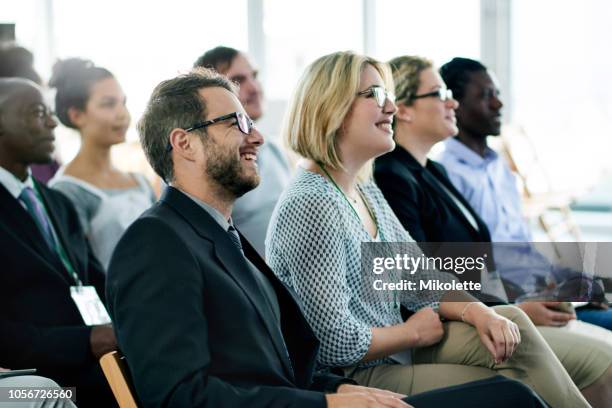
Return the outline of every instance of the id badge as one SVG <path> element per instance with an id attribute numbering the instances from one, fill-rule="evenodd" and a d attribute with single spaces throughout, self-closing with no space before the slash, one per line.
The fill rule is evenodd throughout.
<path id="1" fill-rule="evenodd" d="M 112 323 L 110 317 L 106 309 L 93 286 L 70 286 L 71 296 L 75 303 L 86 325 L 99 325 Z"/>

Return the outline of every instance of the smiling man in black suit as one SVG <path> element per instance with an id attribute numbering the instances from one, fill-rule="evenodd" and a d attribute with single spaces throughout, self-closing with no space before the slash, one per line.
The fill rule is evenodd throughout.
<path id="1" fill-rule="evenodd" d="M 40 87 L 28 79 L 0 79 L 0 345 L 0 364 L 14 369 L 36 368 L 40 374 L 50 377 L 63 386 L 76 386 L 80 406 L 91 406 L 95 403 L 113 404 L 113 399 L 96 359 L 116 346 L 113 330 L 110 325 L 87 325 L 71 295 L 71 287 L 92 285 L 91 292 L 104 296 L 104 274 L 99 263 L 92 255 L 72 204 L 62 194 L 47 188 L 32 177 L 29 168 L 31 164 L 49 162 L 54 148 L 54 128 L 58 125 L 44 100 Z"/>
<path id="2" fill-rule="evenodd" d="M 141 216 L 125 233 L 114 252 L 109 269 L 107 294 L 120 348 L 126 357 L 140 402 L 145 406 L 198 407 L 322 407 L 365 406 L 371 399 L 376 407 L 407 407 L 398 394 L 355 386 L 351 380 L 330 374 L 314 374 L 318 342 L 302 314 L 293 294 L 278 280 L 255 250 L 234 228 L 231 218 L 232 205 L 236 198 L 257 186 L 259 179 L 256 158 L 263 140 L 237 98 L 233 84 L 226 78 L 210 70 L 201 69 L 160 83 L 154 91 L 144 115 L 138 126 L 142 145 L 151 165 L 169 184 L 159 202 Z"/>

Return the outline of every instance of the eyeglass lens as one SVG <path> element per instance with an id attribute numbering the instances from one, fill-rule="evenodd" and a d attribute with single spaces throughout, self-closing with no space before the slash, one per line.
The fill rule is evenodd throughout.
<path id="1" fill-rule="evenodd" d="M 446 89 L 442 88 L 437 92 L 439 92 L 440 100 L 442 101 L 446 101 L 452 99 L 453 99 L 453 94 L 451 89 Z"/>
<path id="2" fill-rule="evenodd" d="M 249 118 L 245 115 L 241 113 L 237 113 L 237 120 L 239 128 L 244 134 L 250 134 L 251 130 L 251 124 Z"/>
<path id="3" fill-rule="evenodd" d="M 380 87 L 372 87 L 372 92 L 374 96 L 378 106 L 382 108 L 385 104 L 387 98 L 388 99 L 393 103 L 395 99 L 393 94 L 389 92 L 387 92 L 384 88 Z"/>

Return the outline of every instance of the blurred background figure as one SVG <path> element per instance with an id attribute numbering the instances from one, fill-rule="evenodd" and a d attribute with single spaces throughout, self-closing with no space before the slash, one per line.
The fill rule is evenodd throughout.
<path id="1" fill-rule="evenodd" d="M 16 77 L 28 79 L 39 85 L 43 86 L 43 81 L 34 68 L 34 56 L 29 50 L 14 43 L 10 42 L 8 43 L 0 44 L 0 78 L 7 77 Z M 55 175 L 60 166 L 58 159 L 55 156 L 50 163 L 44 164 L 35 164 L 31 166 L 31 170 L 34 177 L 41 182 L 46 183 Z"/>
<path id="2" fill-rule="evenodd" d="M 286 159 L 280 148 L 270 139 L 266 139 L 265 143 L 258 148 L 257 163 L 261 177 L 261 182 L 258 187 L 244 195 L 235 202 L 232 215 L 234 223 L 240 231 L 256 249 L 260 256 L 265 257 L 265 239 L 268 225 L 275 206 L 282 192 L 289 182 L 291 172 Z M 245 53 L 232 48 L 220 46 L 208 51 L 197 59 L 193 66 L 211 68 L 224 75 L 239 85 L 239 99 L 248 115 L 252 120 L 257 121 L 262 117 L 264 109 L 262 88 L 257 76 L 258 72 Z"/>
<path id="3" fill-rule="evenodd" d="M 0 77 L 19 77 L 28 79 L 39 85 L 42 85 L 42 80 L 40 76 L 35 70 L 33 65 L 34 61 L 34 56 L 30 51 L 14 43 L 6 43 L 4 44 L 0 44 Z"/>
<path id="4" fill-rule="evenodd" d="M 58 172 L 49 185 L 68 196 L 76 207 L 83 228 L 91 243 L 93 251 L 106 269 L 114 248 L 124 231 L 142 212 L 150 207 L 156 200 L 153 190 L 143 175 L 123 172 L 115 167 L 111 161 L 111 146 L 124 142 L 131 117 L 126 107 L 126 98 L 120 85 L 112 73 L 104 68 L 96 66 L 91 61 L 75 58 L 56 62 L 49 85 L 56 88 L 55 104 L 57 115 L 62 124 L 79 132 L 81 139 L 81 147 L 75 158 Z"/>
<path id="5" fill-rule="evenodd" d="M 458 131 L 456 136 L 445 141 L 445 149 L 440 158 L 454 186 L 484 221 L 490 232 L 490 240 L 495 243 L 495 252 L 499 272 L 504 280 L 511 282 L 528 293 L 545 291 L 549 287 L 561 284 L 578 272 L 553 264 L 532 245 L 533 238 L 528 224 L 523 215 L 521 197 L 515 176 L 505 158 L 489 147 L 487 138 L 500 136 L 503 104 L 500 94 L 499 85 L 495 75 L 480 62 L 469 58 L 454 58 L 440 68 L 440 74 L 459 102 L 456 114 Z M 575 311 L 579 319 L 612 330 L 612 311 L 608 309 L 607 302 L 592 303 Z M 538 314 L 551 314 L 547 307 Z"/>

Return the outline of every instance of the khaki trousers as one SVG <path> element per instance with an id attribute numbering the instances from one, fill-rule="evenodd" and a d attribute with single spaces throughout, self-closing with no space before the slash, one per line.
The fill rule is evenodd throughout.
<path id="1" fill-rule="evenodd" d="M 497 306 L 495 311 L 516 323 L 520 329 L 522 341 L 518 348 L 508 361 L 496 365 L 491 355 L 481 342 L 478 334 L 472 326 L 461 322 L 445 322 L 445 335 L 440 342 L 432 346 L 413 350 L 413 365 L 382 365 L 358 370 L 351 375 L 359 384 L 386 389 L 410 395 L 442 387 L 460 384 L 493 376 L 499 374 L 522 381 L 533 389 L 552 407 L 590 407 L 551 348 L 523 311 L 513 306 Z M 576 347 L 566 346 L 558 335 L 555 331 L 545 330 L 546 336 L 551 338 L 556 347 L 563 347 L 566 352 L 566 362 L 574 362 L 579 359 L 569 359 L 570 351 Z M 586 366 L 578 368 L 575 374 L 594 371 L 587 361 Z M 597 374 L 593 374 L 581 380 L 588 382 Z M 598 379 L 609 364 L 597 375 Z M 566 330 L 564 336 L 570 335 Z M 346 369 L 347 374 L 353 370 Z"/>

